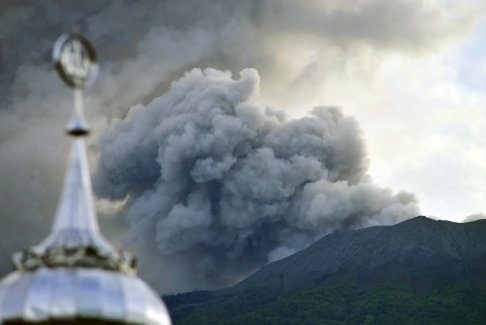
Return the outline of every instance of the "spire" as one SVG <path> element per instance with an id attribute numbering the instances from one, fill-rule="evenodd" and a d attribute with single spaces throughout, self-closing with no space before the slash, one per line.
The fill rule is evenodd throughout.
<path id="1" fill-rule="evenodd" d="M 18 269 L 31 270 L 43 266 L 101 266 L 102 268 L 130 273 L 134 272 L 134 259 L 108 242 L 100 232 L 97 217 L 95 212 L 84 138 L 91 132 L 83 111 L 83 90 L 94 82 L 98 69 L 95 52 L 91 44 L 77 32 L 61 35 L 54 47 L 53 56 L 56 69 L 61 78 L 73 91 L 73 114 L 66 128 L 66 132 L 72 139 L 72 145 L 62 195 L 58 207 L 51 233 L 42 243 L 14 256 L 14 263 Z"/>

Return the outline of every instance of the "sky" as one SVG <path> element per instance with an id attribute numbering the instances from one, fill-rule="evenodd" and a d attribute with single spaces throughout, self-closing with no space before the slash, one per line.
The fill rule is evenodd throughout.
<path id="1" fill-rule="evenodd" d="M 69 141 L 60 135 L 71 108 L 71 95 L 57 77 L 50 63 L 50 49 L 56 38 L 76 23 L 97 48 L 101 70 L 97 83 L 86 94 L 86 112 L 94 130 L 88 146 L 100 220 L 105 234 L 142 255 L 140 274 L 162 291 L 177 291 L 224 286 L 233 283 L 268 262 L 286 256 L 330 232 L 343 228 L 395 223 L 418 214 L 459 222 L 483 217 L 486 212 L 486 145 L 486 5 L 481 0 L 459 0 L 247 1 L 149 1 L 119 1 L 89 2 L 73 1 L 4 1 L 0 6 L 0 224 L 3 235 L 0 240 L 1 270 L 8 270 L 8 256 L 14 251 L 40 241 L 49 229 L 61 189 Z M 194 132 L 202 138 L 217 131 L 229 140 L 215 153 L 193 138 L 184 155 L 176 149 L 187 144 L 172 136 L 186 132 L 185 124 L 195 125 Z M 286 181 L 255 196 L 251 189 L 230 192 L 240 178 L 238 170 L 268 183 L 268 172 L 278 170 L 282 174 L 269 175 Z M 245 199 L 264 218 L 236 224 L 233 220 L 248 220 L 233 211 L 247 211 L 234 203 Z M 223 120 L 221 129 L 205 125 L 202 102 L 211 107 L 230 107 L 223 112 L 206 109 L 205 113 Z M 309 134 L 334 141 L 317 154 L 307 140 Z M 294 133 L 303 150 L 294 152 L 277 135 Z M 225 221 L 213 207 L 213 186 L 219 189 L 217 203 L 228 216 L 236 216 Z M 173 167 L 198 160 L 203 154 L 208 157 L 187 170 Z M 240 246 L 229 241 L 222 233 L 246 239 Z M 261 162 L 268 162 L 269 171 L 255 172 Z M 174 244 L 174 240 L 189 232 L 192 238 Z M 279 209 L 297 210 L 284 219 Z M 293 157 L 279 161 L 278 150 Z M 312 175 L 300 171 L 314 170 L 315 160 L 321 164 Z M 378 205 L 372 207 L 362 202 L 367 197 Z M 190 191 L 184 171 L 192 176 Z M 206 211 L 208 215 L 190 214 L 196 210 Z M 165 270 L 175 275 L 160 279 Z M 162 135 L 174 142 L 160 142 Z M 315 131 L 320 122 L 325 130 Z M 162 126 L 175 133 L 164 133 Z M 267 193 L 279 193 L 264 199 Z"/>

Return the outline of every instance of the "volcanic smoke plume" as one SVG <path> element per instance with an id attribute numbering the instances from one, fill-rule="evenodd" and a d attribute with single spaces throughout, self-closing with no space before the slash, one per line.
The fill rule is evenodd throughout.
<path id="1" fill-rule="evenodd" d="M 333 107 L 315 107 L 309 117 L 288 121 L 282 112 L 261 108 L 252 103 L 259 90 L 259 76 L 256 70 L 248 69 L 241 71 L 239 79 L 233 79 L 229 72 L 194 69 L 178 81 L 173 82 L 168 92 L 144 106 L 133 106 L 124 119 L 116 121 L 100 141 L 100 157 L 94 180 L 96 195 L 113 200 L 124 200 L 122 213 L 131 227 L 127 242 L 142 241 L 149 246 L 156 244 L 159 257 L 168 263 L 184 263 L 201 282 L 201 286 L 213 287 L 229 284 L 268 262 L 284 257 L 306 246 L 326 234 L 339 229 L 392 224 L 416 215 L 419 211 L 414 196 L 403 192 L 396 194 L 372 184 L 367 173 L 367 159 L 360 130 L 355 121 Z"/>

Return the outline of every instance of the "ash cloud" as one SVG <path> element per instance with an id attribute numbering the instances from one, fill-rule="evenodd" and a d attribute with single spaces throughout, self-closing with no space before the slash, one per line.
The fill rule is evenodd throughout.
<path id="1" fill-rule="evenodd" d="M 470 27 L 478 10 L 470 3 L 450 4 L 446 7 L 434 2 L 399 0 L 392 5 L 386 0 L 348 2 L 340 1 L 224 1 L 220 0 L 116 1 L 1 1 L 0 6 L 0 225 L 2 232 L 0 239 L 0 274 L 10 270 L 9 254 L 41 239 L 49 229 L 61 188 L 69 142 L 61 136 L 63 126 L 68 118 L 71 104 L 70 93 L 63 88 L 50 64 L 50 49 L 56 38 L 76 23 L 97 48 L 101 65 L 101 73 L 95 87 L 87 92 L 87 114 L 97 135 L 102 134 L 112 119 L 124 117 L 128 108 L 139 103 L 146 104 L 168 88 L 169 82 L 194 67 L 213 67 L 236 72 L 246 67 L 256 67 L 262 76 L 262 93 L 268 102 L 293 103 L 326 87 L 326 81 L 354 69 L 360 73 L 378 66 L 381 51 L 396 51 L 411 55 L 433 49 Z M 151 163 L 152 157 L 140 157 L 140 163 L 148 164 L 127 188 L 116 187 L 120 194 L 112 192 L 107 197 L 120 197 L 129 190 L 132 196 L 139 191 L 146 191 L 146 183 L 157 178 L 157 164 Z M 227 173 L 233 161 L 221 159 L 201 161 L 194 171 L 194 180 L 204 183 L 206 179 Z M 178 267 L 190 264 L 191 256 L 187 253 L 172 270 L 172 276 L 179 275 L 184 281 L 168 280 L 159 287 L 174 290 L 179 288 L 192 289 L 204 281 L 188 281 L 194 270 Z M 153 274 L 154 281 L 162 281 L 161 271 L 166 264 L 158 249 L 142 244 L 140 253 L 151 258 L 142 262 L 141 272 Z M 116 218 L 100 219 L 112 228 L 103 230 L 117 237 L 123 227 Z M 270 254 L 272 259 L 292 251 L 292 247 L 281 246 Z M 360 180 L 359 172 L 351 168 L 341 172 L 342 179 L 356 175 L 356 185 Z M 279 114 L 267 111 L 263 120 L 273 119 L 282 124 Z M 191 206 L 203 203 L 206 198 L 193 196 Z M 132 213 L 137 205 L 131 203 L 120 214 Z M 274 160 L 264 151 L 252 158 Z M 291 239 L 306 245 L 309 236 Z M 92 163 L 97 159 L 97 150 L 89 150 Z M 378 61 L 370 61 L 370 53 L 376 54 Z M 104 214 L 114 215 L 113 209 L 107 208 Z M 303 65 L 294 66 L 296 57 Z M 143 217 L 137 229 L 147 222 Z M 303 162 L 297 161 L 292 163 L 297 166 Z M 237 149 L 244 151 L 246 144 Z M 196 174 L 205 170 L 207 174 Z"/>
<path id="2" fill-rule="evenodd" d="M 486 215 L 482 213 L 476 213 L 478 214 L 473 214 L 465 217 L 463 220 L 463 222 L 471 222 L 479 220 L 486 219 Z"/>
<path id="3" fill-rule="evenodd" d="M 94 179 L 95 192 L 101 197 L 114 200 L 126 200 L 123 207 L 130 230 L 128 242 L 143 238 L 147 246 L 156 245 L 159 253 L 171 264 L 177 264 L 184 257 L 185 268 L 193 270 L 206 286 L 226 285 L 269 262 L 301 249 L 328 233 L 339 229 L 358 228 L 373 225 L 389 225 L 417 215 L 419 210 L 414 196 L 407 193 L 394 194 L 389 190 L 374 185 L 366 174 L 368 162 L 360 130 L 354 120 L 343 115 L 340 109 L 332 107 L 315 107 L 308 117 L 286 121 L 282 113 L 263 109 L 251 102 L 259 92 L 259 75 L 255 69 L 241 70 L 239 78 L 233 79 L 228 71 L 194 69 L 172 85 L 169 91 L 148 104 L 131 107 L 125 119 L 116 122 L 100 139 L 100 155 Z"/>

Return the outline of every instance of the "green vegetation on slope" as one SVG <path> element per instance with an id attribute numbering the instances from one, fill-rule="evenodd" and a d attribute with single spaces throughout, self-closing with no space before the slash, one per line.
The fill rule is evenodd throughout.
<path id="1" fill-rule="evenodd" d="M 476 288 L 457 286 L 447 288 L 424 295 L 416 295 L 408 289 L 387 284 L 368 291 L 364 291 L 355 286 L 347 285 L 326 286 L 289 295 L 265 304 L 257 299 L 252 303 L 252 294 L 222 302 L 209 306 L 203 310 L 199 310 L 176 323 L 178 325 L 203 324 L 244 325 L 297 325 L 332 324 L 486 324 L 486 287 Z"/>

